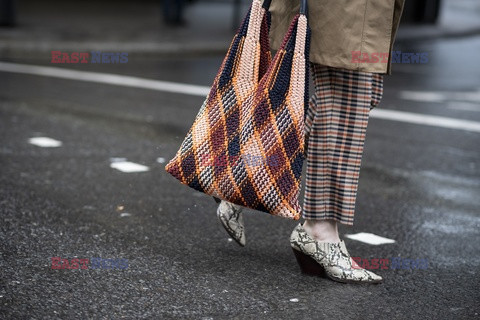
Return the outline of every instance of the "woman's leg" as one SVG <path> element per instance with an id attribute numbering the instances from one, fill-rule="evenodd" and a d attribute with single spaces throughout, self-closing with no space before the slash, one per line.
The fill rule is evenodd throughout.
<path id="1" fill-rule="evenodd" d="M 337 222 L 348 225 L 353 225 L 354 213 L 361 162 L 370 109 L 380 102 L 382 91 L 382 76 L 377 74 L 339 69 L 312 64 L 311 68 L 315 90 L 310 102 L 305 121 L 308 140 L 306 186 L 303 217 L 307 220 L 304 226 L 307 232 L 318 241 L 331 242 L 339 242 Z"/>
<path id="2" fill-rule="evenodd" d="M 338 235 L 338 223 L 349 225 L 353 224 L 353 220 L 360 166 L 369 112 L 380 92 L 373 90 L 374 75 L 370 73 L 342 70 L 312 64 L 315 93 L 310 102 L 306 118 L 306 133 L 308 137 L 306 190 L 303 215 L 306 222 L 295 227 L 290 237 L 290 243 L 302 271 L 309 274 L 322 275 L 339 282 L 381 283 L 383 279 L 371 271 L 360 268 L 352 259 L 346 248 L 345 243 Z"/>
<path id="3" fill-rule="evenodd" d="M 336 242 L 340 242 L 340 237 L 339 239 L 337 220 L 320 220 L 306 219 L 304 226 L 305 230 L 316 240 L 322 242 L 327 242 L 331 243 Z"/>

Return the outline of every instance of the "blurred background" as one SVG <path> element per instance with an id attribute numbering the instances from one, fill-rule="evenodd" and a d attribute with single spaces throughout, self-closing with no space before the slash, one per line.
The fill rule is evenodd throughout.
<path id="1" fill-rule="evenodd" d="M 43 51 L 49 53 L 52 44 L 59 48 L 75 50 L 90 49 L 93 43 L 99 49 L 128 49 L 132 52 L 152 53 L 178 51 L 184 54 L 193 50 L 204 53 L 223 53 L 249 6 L 251 1 L 241 0 L 181 0 L 97 1 L 89 0 L 79 3 L 75 1 L 0 0 L 1 49 L 3 57 L 15 50 L 14 56 L 27 55 L 28 50 L 35 50 L 37 55 Z M 479 2 L 474 0 L 419 0 L 406 2 L 402 19 L 402 27 L 398 39 L 434 36 L 441 32 L 448 34 L 452 32 L 470 32 L 478 31 Z"/>
<path id="2" fill-rule="evenodd" d="M 378 270 L 387 281 L 381 286 L 344 286 L 325 280 L 302 276 L 289 249 L 288 236 L 296 223 L 250 211 L 246 212 L 247 247 L 241 248 L 231 241 L 216 219 L 214 200 L 182 185 L 164 171 L 165 164 L 174 155 L 198 112 L 235 32 L 251 2 L 247 0 L 98 0 L 71 1 L 0 0 L 0 319 L 85 317 L 92 318 L 160 318 L 205 319 L 256 318 L 409 319 L 421 316 L 430 319 L 479 319 L 480 139 L 480 0 L 407 0 L 394 51 L 429 54 L 427 64 L 394 64 L 392 76 L 385 76 L 383 101 L 371 113 L 363 159 L 354 228 L 341 228 L 341 234 L 372 233 L 395 240 L 395 244 L 373 245 L 346 238 L 350 254 L 364 258 L 393 258 L 428 259 L 429 269 Z M 50 257 L 129 259 L 127 270 L 51 270 Z M 128 63 L 51 64 L 52 51 L 128 53 Z"/>

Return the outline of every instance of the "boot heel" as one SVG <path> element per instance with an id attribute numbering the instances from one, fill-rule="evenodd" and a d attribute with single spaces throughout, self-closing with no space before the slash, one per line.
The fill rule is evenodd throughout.
<path id="1" fill-rule="evenodd" d="M 300 267 L 302 272 L 306 274 L 319 276 L 326 277 L 325 269 L 312 258 L 305 254 L 297 250 L 292 248 L 293 251 L 295 255 L 297 261 Z"/>

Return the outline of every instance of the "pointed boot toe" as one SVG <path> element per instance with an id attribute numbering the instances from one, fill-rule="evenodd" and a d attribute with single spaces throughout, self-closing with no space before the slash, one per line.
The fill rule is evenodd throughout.
<path id="1" fill-rule="evenodd" d="M 246 242 L 245 232 L 244 227 L 243 220 L 242 207 L 223 200 L 219 204 L 217 211 L 217 215 L 222 225 L 229 235 L 241 246 L 245 246 Z"/>

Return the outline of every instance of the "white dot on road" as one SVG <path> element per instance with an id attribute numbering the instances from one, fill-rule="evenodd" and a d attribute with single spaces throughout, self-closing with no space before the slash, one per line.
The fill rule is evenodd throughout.
<path id="1" fill-rule="evenodd" d="M 118 161 L 110 163 L 110 167 L 126 173 L 140 172 L 144 172 L 149 171 L 149 167 L 139 164 L 127 161 Z"/>
<path id="2" fill-rule="evenodd" d="M 395 243 L 395 240 L 383 237 L 370 233 L 360 232 L 362 233 L 353 234 L 349 234 L 345 235 L 347 238 L 358 241 L 373 245 L 387 244 L 391 243 Z"/>
<path id="3" fill-rule="evenodd" d="M 160 163 L 165 163 L 166 160 L 164 159 L 166 158 L 160 157 L 158 159 L 157 157 L 157 162 Z"/>
<path id="4" fill-rule="evenodd" d="M 48 137 L 34 137 L 29 139 L 29 143 L 40 147 L 60 147 L 62 144 L 62 142 Z"/>
<path id="5" fill-rule="evenodd" d="M 121 213 L 120 216 L 121 217 L 129 217 L 132 215 L 129 213 L 123 212 L 125 213 Z"/>
<path id="6" fill-rule="evenodd" d="M 299 299 L 297 298 L 293 298 L 288 301 L 292 302 L 299 302 Z"/>

